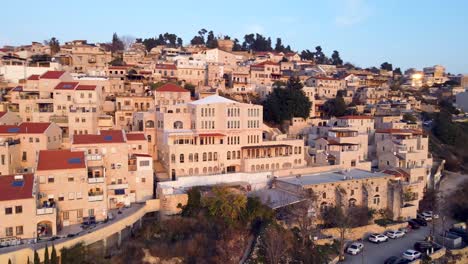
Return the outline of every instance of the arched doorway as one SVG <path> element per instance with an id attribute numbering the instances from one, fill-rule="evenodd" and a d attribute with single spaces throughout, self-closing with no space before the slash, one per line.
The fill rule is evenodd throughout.
<path id="1" fill-rule="evenodd" d="M 53 229 L 52 222 L 50 221 L 42 221 L 37 224 L 37 236 L 38 238 L 51 237 L 53 234 Z"/>

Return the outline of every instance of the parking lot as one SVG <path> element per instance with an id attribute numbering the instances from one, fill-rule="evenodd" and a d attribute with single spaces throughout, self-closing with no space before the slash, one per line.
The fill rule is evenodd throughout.
<path id="1" fill-rule="evenodd" d="M 403 252 L 407 249 L 412 249 L 415 242 L 422 240 L 430 233 L 430 225 L 421 228 L 420 229 L 411 231 L 402 238 L 396 239 L 389 239 L 389 241 L 378 244 L 375 244 L 366 240 L 363 242 L 364 246 L 364 250 L 359 254 L 354 256 L 347 254 L 345 255 L 346 259 L 345 259 L 344 263 L 355 264 L 383 264 L 386 259 L 391 256 L 396 256 L 400 257 Z"/>

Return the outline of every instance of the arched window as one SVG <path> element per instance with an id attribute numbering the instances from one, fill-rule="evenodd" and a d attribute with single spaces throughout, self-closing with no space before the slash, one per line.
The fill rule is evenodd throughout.
<path id="1" fill-rule="evenodd" d="M 322 211 L 322 212 L 326 210 L 328 206 L 327 203 L 328 202 L 322 202 L 320 205 L 320 211 Z"/>
<path id="2" fill-rule="evenodd" d="M 218 157 L 217 152 L 214 152 L 213 156 L 213 160 L 216 161 L 218 160 Z"/>
<path id="3" fill-rule="evenodd" d="M 376 186 L 375 191 L 378 192 L 379 192 L 379 188 L 380 187 Z"/>
<path id="4" fill-rule="evenodd" d="M 208 160 L 211 161 L 212 161 L 213 156 L 212 158 L 212 152 L 209 152 L 208 155 Z"/>
<path id="5" fill-rule="evenodd" d="M 171 157 L 171 162 L 174 163 L 175 163 L 175 154 L 172 154 Z"/>
<path id="6" fill-rule="evenodd" d="M 179 158 L 180 162 L 180 163 L 184 163 L 184 154 L 180 154 L 180 160 Z"/>
<path id="7" fill-rule="evenodd" d="M 208 170 L 209 173 L 212 173 L 213 172 L 212 167 L 209 167 Z"/>
<path id="8" fill-rule="evenodd" d="M 227 153 L 227 160 L 230 160 L 231 158 L 231 153 L 229 150 Z"/>
<path id="9" fill-rule="evenodd" d="M 194 156 L 194 161 L 197 162 L 199 161 L 198 153 L 195 153 Z"/>
<path id="10" fill-rule="evenodd" d="M 205 151 L 203 154 L 203 158 L 202 156 L 203 160 L 203 161 L 207 161 L 207 154 Z"/>
<path id="11" fill-rule="evenodd" d="M 173 124 L 173 128 L 176 129 L 182 129 L 183 127 L 183 123 L 180 121 L 175 121 Z"/>
<path id="12" fill-rule="evenodd" d="M 349 202 L 348 206 L 351 207 L 355 207 L 356 205 L 356 199 L 352 198 L 348 200 L 350 201 Z"/>
<path id="13" fill-rule="evenodd" d="M 191 167 L 189 170 L 189 175 L 193 175 L 193 169 Z"/>
<path id="14" fill-rule="evenodd" d="M 151 142 L 151 138 L 152 139 L 151 135 L 148 135 L 147 137 L 147 141 L 150 142 Z"/>
<path id="15" fill-rule="evenodd" d="M 189 155 L 189 162 L 193 162 L 193 155 L 191 152 Z"/>
<path id="16" fill-rule="evenodd" d="M 373 204 L 375 205 L 379 205 L 380 203 L 380 195 L 375 195 L 373 198 Z"/>
<path id="17" fill-rule="evenodd" d="M 146 120 L 145 127 L 148 128 L 154 128 L 154 121 L 150 120 L 148 120 L 147 122 Z"/>
<path id="18" fill-rule="evenodd" d="M 322 198 L 325 199 L 326 199 L 326 193 L 325 191 L 322 195 Z"/>
<path id="19" fill-rule="evenodd" d="M 251 171 L 255 171 L 255 165 L 251 165 Z"/>
<path id="20" fill-rule="evenodd" d="M 207 172 L 207 168 L 205 166 L 203 169 L 203 173 L 206 174 Z"/>

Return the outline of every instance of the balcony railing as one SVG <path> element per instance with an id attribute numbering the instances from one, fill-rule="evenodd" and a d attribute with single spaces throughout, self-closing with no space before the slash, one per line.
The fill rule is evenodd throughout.
<path id="1" fill-rule="evenodd" d="M 128 184 L 126 183 L 122 184 L 112 184 L 107 186 L 108 190 L 122 189 L 126 189 L 128 188 Z"/>
<path id="2" fill-rule="evenodd" d="M 104 181 L 104 177 L 97 177 L 93 178 L 88 178 L 88 183 L 92 184 L 97 183 L 103 183 Z"/>
<path id="3" fill-rule="evenodd" d="M 90 202 L 99 201 L 103 201 L 104 199 L 104 195 L 95 195 L 91 196 L 88 196 L 88 201 Z"/>
<path id="4" fill-rule="evenodd" d="M 59 123 L 68 123 L 68 116 L 51 116 L 50 118 L 50 122 Z"/>
<path id="5" fill-rule="evenodd" d="M 42 208 L 37 208 L 36 211 L 36 215 L 40 215 L 55 214 L 56 208 L 54 207 L 46 207 Z"/>

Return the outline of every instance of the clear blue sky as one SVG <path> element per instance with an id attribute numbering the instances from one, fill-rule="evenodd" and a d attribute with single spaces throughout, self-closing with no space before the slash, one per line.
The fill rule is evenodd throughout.
<path id="1" fill-rule="evenodd" d="M 246 33 L 257 32 L 272 37 L 274 43 L 275 37 L 280 37 L 295 50 L 312 49 L 319 44 L 329 56 L 334 49 L 339 51 L 343 59 L 362 67 L 379 65 L 386 60 L 403 69 L 411 67 L 420 68 L 437 64 L 445 65 L 450 73 L 468 73 L 468 0 L 450 0 L 446 1 L 434 0 L 376 0 L 372 1 L 358 0 L 333 0 L 323 1 L 299 0 L 295 1 L 259 0 L 175 1 L 141 0 L 137 1 L 103 0 L 57 1 L 11 0 L 2 2 L 2 20 L 0 28 L 0 46 L 26 44 L 32 41 L 42 41 L 54 36 L 62 42 L 74 39 L 87 39 L 91 42 L 104 42 L 110 40 L 113 32 L 123 35 L 131 35 L 137 37 L 151 37 L 164 32 L 177 33 L 187 44 L 200 28 L 212 30 L 217 34 L 225 34 L 241 39 Z"/>

